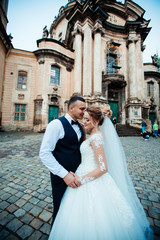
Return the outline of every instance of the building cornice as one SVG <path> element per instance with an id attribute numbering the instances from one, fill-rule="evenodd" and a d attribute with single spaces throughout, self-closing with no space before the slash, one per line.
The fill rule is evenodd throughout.
<path id="1" fill-rule="evenodd" d="M 37 62 L 38 60 L 39 64 L 43 64 L 45 62 L 45 58 L 52 58 L 56 60 L 54 61 L 58 64 L 59 63 L 65 66 L 67 70 L 67 71 L 71 71 L 73 69 L 74 63 L 74 59 L 67 56 L 63 54 L 62 53 L 52 49 L 41 49 L 34 51 L 34 53 L 37 58 Z"/>
<path id="2" fill-rule="evenodd" d="M 70 52 L 74 52 L 74 50 L 66 45 L 66 44 L 51 38 L 41 38 L 43 39 L 38 39 L 37 42 L 37 47 L 39 47 L 39 44 L 44 41 L 47 42 L 52 42 L 57 44 L 65 48 L 66 49 L 72 51 Z"/>
<path id="3" fill-rule="evenodd" d="M 1 19 L 0 20 L 0 39 L 4 46 L 5 47 L 6 53 L 12 48 L 13 48 L 13 46 L 9 38 L 3 25 Z"/>

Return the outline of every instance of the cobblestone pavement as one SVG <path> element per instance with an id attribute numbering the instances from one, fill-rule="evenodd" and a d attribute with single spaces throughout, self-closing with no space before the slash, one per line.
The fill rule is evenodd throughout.
<path id="1" fill-rule="evenodd" d="M 43 134 L 23 133 L 0 133 L 0 155 L 1 159 L 0 186 L 0 239 L 12 240 L 23 239 L 35 240 L 39 239 L 43 240 L 47 239 L 49 234 L 52 215 L 52 202 L 49 172 L 39 159 L 38 154 Z M 151 138 L 147 141 L 145 141 L 140 137 L 125 137 L 121 139 L 127 158 L 127 165 L 136 190 L 139 198 L 146 212 L 147 216 L 154 231 L 155 237 L 156 240 L 160 239 L 160 167 L 160 139 Z"/>

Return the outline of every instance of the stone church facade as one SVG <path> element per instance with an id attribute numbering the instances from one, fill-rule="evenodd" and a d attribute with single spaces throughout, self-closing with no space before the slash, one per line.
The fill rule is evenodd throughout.
<path id="1" fill-rule="evenodd" d="M 109 103 L 113 112 L 113 116 L 116 116 L 119 123 L 140 126 L 143 117 L 149 122 L 160 121 L 160 75 L 155 57 L 153 62 L 148 64 L 143 64 L 143 53 L 144 47 L 143 43 L 150 30 L 148 26 L 149 22 L 143 18 L 144 10 L 138 5 L 130 0 L 126 0 L 124 4 L 111 0 L 99 1 L 101 0 L 72 0 L 67 3 L 65 7 L 61 7 L 58 15 L 54 20 L 49 30 L 44 26 L 42 38 L 37 41 L 37 50 L 32 52 L 11 48 L 9 52 L 5 57 L 5 64 L 4 73 L 1 105 L 2 119 L 1 124 L 3 129 L 8 130 L 15 130 L 19 129 L 41 131 L 45 129 L 47 124 L 53 119 L 65 114 L 67 110 L 67 103 L 71 95 L 78 95 L 82 96 L 86 99 L 87 105 Z"/>

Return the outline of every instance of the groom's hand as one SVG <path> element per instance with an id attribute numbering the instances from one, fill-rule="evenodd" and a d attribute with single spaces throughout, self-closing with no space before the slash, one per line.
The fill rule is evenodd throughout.
<path id="1" fill-rule="evenodd" d="M 67 186 L 74 188 L 77 188 L 79 186 L 77 181 L 75 177 L 72 173 L 68 173 L 63 179 Z"/>
<path id="2" fill-rule="evenodd" d="M 76 182 L 77 187 L 81 186 L 81 184 L 80 177 L 75 174 L 76 173 L 70 172 L 75 178 L 76 179 L 75 184 Z"/>

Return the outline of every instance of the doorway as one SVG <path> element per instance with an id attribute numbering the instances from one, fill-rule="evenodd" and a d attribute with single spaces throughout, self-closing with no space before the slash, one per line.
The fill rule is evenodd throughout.
<path id="1" fill-rule="evenodd" d="M 56 106 L 49 105 L 49 112 L 48 119 L 48 123 L 57 118 L 58 118 L 58 114 L 59 108 Z"/>
<path id="2" fill-rule="evenodd" d="M 112 114 L 111 119 L 112 121 L 115 116 L 117 121 L 118 113 L 118 102 L 116 101 L 109 101 L 108 104 L 109 104 L 112 111 Z"/>
<path id="3" fill-rule="evenodd" d="M 155 113 L 149 113 L 149 120 L 150 120 L 153 125 L 155 121 Z"/>

